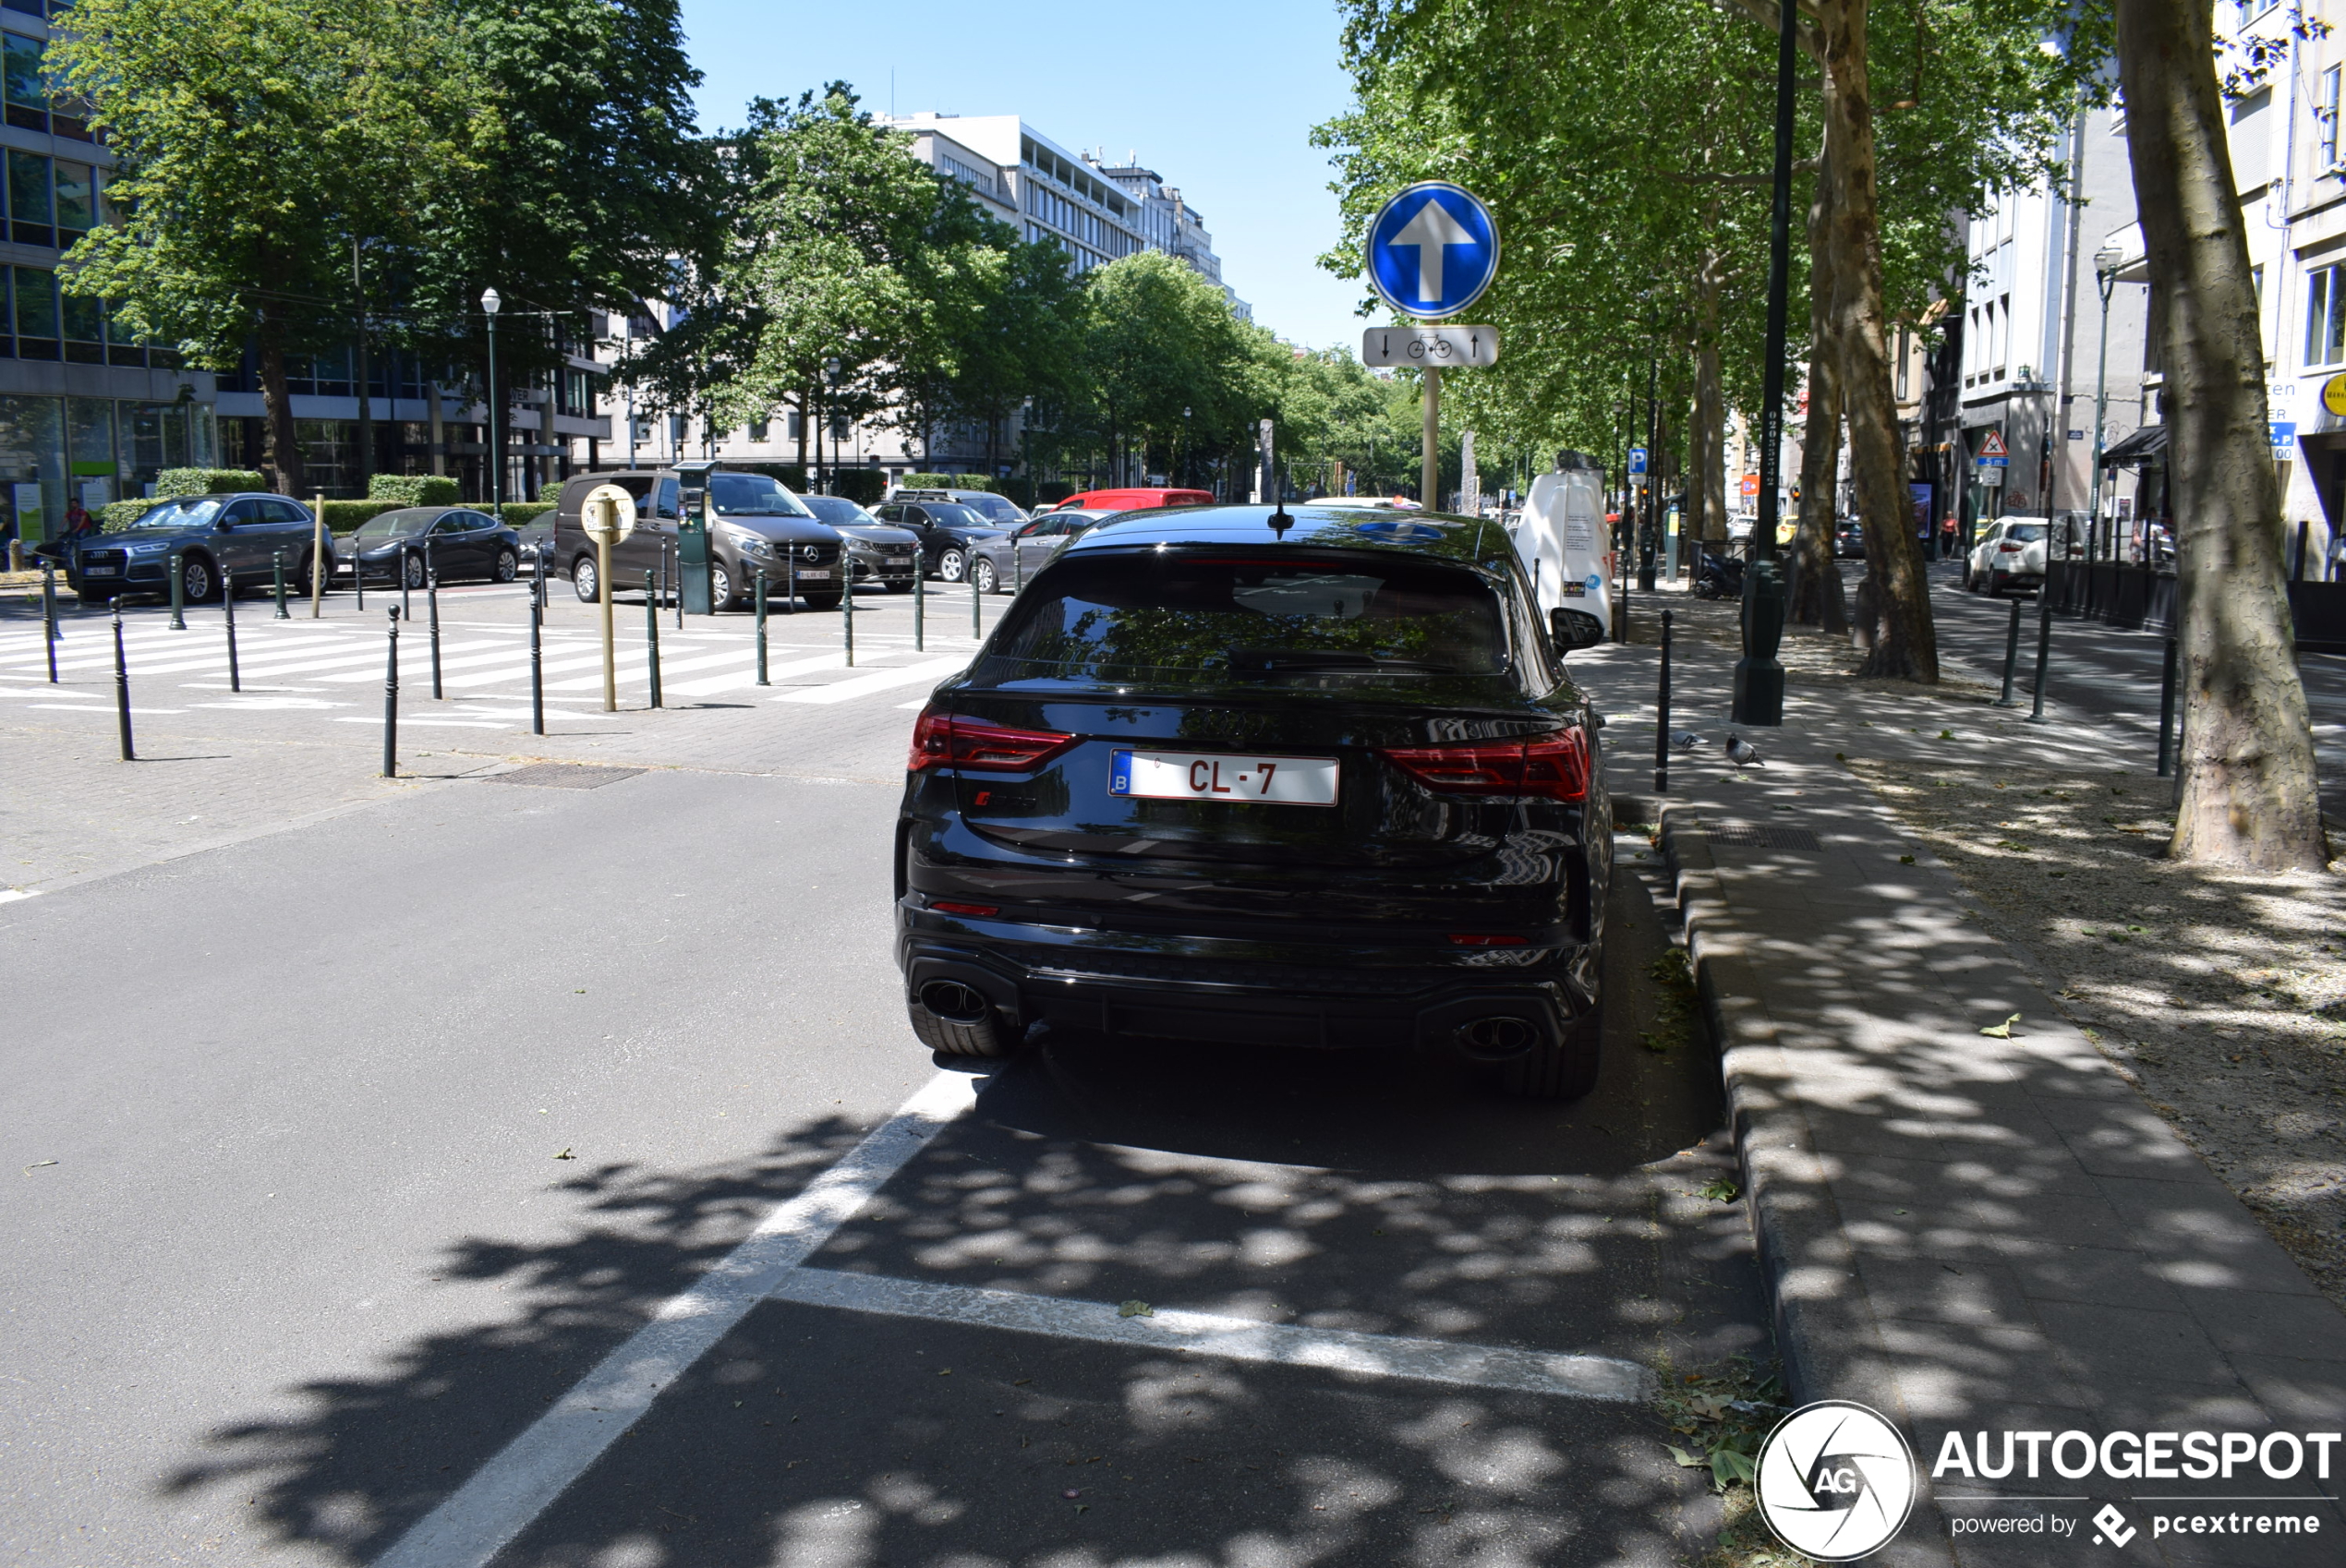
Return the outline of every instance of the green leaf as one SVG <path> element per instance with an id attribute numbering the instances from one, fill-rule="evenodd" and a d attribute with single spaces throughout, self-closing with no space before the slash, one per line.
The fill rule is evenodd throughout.
<path id="1" fill-rule="evenodd" d="M 1691 1454 L 1686 1450 L 1675 1445 L 1664 1444 L 1665 1448 L 1679 1466 L 1691 1468 L 1701 1467 L 1706 1462 L 1703 1458 Z"/>
<path id="2" fill-rule="evenodd" d="M 1731 1484 L 1739 1481 L 1748 1484 L 1755 1478 L 1756 1468 L 1751 1459 L 1732 1447 L 1721 1446 L 1713 1448 L 1710 1455 L 1710 1463 L 1715 1487 L 1723 1491 Z"/>
<path id="3" fill-rule="evenodd" d="M 2002 1039 L 2012 1038 L 2013 1025 L 2019 1021 L 2023 1015 L 2016 1012 L 1999 1024 L 1981 1028 L 1978 1032 L 1983 1036 Z"/>

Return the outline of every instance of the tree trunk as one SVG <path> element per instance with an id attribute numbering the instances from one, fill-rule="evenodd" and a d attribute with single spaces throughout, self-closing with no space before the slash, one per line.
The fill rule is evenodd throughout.
<path id="1" fill-rule="evenodd" d="M 259 340 L 257 357 L 264 405 L 264 464 L 268 467 L 272 487 L 279 494 L 295 497 L 305 496 L 308 488 L 306 468 L 291 407 L 284 347 L 274 333 L 264 330 Z"/>
<path id="2" fill-rule="evenodd" d="M 808 441 L 813 421 L 811 392 L 802 390 L 797 395 L 797 407 L 799 430 L 797 443 L 797 464 L 801 471 L 802 484 L 812 488 L 808 467 Z"/>
<path id="3" fill-rule="evenodd" d="M 1808 228 L 1810 257 L 1811 354 L 1807 380 L 1808 412 L 1804 425 L 1797 522 L 1793 549 L 1796 579 L 1789 617 L 1795 624 L 1815 625 L 1829 635 L 1846 636 L 1849 631 L 1845 594 L 1833 552 L 1833 526 L 1836 520 L 1835 479 L 1842 428 L 1837 346 L 1832 335 L 1830 264 L 1823 247 L 1823 232 L 1831 188 L 1821 167 L 1813 196 Z"/>
<path id="4" fill-rule="evenodd" d="M 1703 543 L 1723 542 L 1726 537 L 1726 476 L 1724 469 L 1725 402 L 1720 348 L 1720 257 L 1709 257 L 1698 276 L 1699 325 L 1694 357 L 1693 428 L 1690 433 L 1687 518 L 1693 538 Z"/>
<path id="5" fill-rule="evenodd" d="M 1838 377 L 1869 563 L 1878 560 L 1881 631 L 1860 669 L 1862 675 L 1936 682 L 1939 675 L 1933 616 L 1905 486 L 1885 322 L 1877 193 L 1875 139 L 1867 78 L 1867 0 L 1818 0 L 1815 28 L 1823 67 L 1826 155 L 1820 177 L 1831 181 L 1822 227 L 1832 284 L 1831 323 L 1840 359 Z"/>
<path id="6" fill-rule="evenodd" d="M 2152 274 L 2161 280 L 2172 510 L 2177 538 L 2185 744 L 2172 857 L 2277 870 L 2327 864 L 2308 711 L 2294 657 L 2282 562 L 2279 495 L 2269 451 L 2259 316 L 2213 61 L 2209 1 L 2117 0 L 2117 47 L 2138 211 Z"/>

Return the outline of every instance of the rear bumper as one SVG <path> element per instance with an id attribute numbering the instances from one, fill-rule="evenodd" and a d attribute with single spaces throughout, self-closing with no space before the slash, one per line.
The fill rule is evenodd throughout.
<path id="1" fill-rule="evenodd" d="M 1377 950 L 1165 935 L 1137 946 L 1129 935 L 942 915 L 908 899 L 898 907 L 898 956 L 910 1001 L 937 981 L 957 982 L 983 994 L 1014 1031 L 1038 1024 L 1117 1037 L 1190 1039 L 1265 1046 L 1461 1050 L 1460 1031 L 1481 1020 L 1512 1017 L 1529 1025 L 1529 1040 L 1558 1041 L 1595 1005 L 1596 964 L 1583 946 L 1432 952 L 1422 947 Z"/>

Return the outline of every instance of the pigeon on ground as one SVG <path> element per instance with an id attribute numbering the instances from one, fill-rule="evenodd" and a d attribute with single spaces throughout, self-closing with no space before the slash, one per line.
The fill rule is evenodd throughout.
<path id="1" fill-rule="evenodd" d="M 1674 748 L 1681 752 L 1690 752 L 1703 744 L 1703 739 L 1699 734 L 1690 731 L 1675 732 L 1671 737 L 1671 742 Z"/>
<path id="2" fill-rule="evenodd" d="M 1765 766 L 1757 748 L 1735 735 L 1729 735 L 1726 741 L 1726 754 L 1730 761 L 1739 769 Z"/>

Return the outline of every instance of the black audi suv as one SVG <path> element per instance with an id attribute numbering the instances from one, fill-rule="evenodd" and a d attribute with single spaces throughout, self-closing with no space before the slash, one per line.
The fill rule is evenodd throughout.
<path id="1" fill-rule="evenodd" d="M 1515 1093 L 1570 1099 L 1593 1085 L 1602 1031 L 1600 955 L 1612 839 L 1593 709 L 1562 668 L 1563 654 L 1602 639 L 1593 617 L 1560 609 L 1543 625 L 1508 536 L 1487 520 L 1304 505 L 1207 507 L 1121 513 L 1070 543 L 1031 579 L 967 669 L 937 688 L 916 723 L 896 843 L 897 946 L 914 1033 L 940 1055 L 999 1056 L 1046 1033 L 1289 1046 L 1424 1048 L 1489 1063 Z"/>

